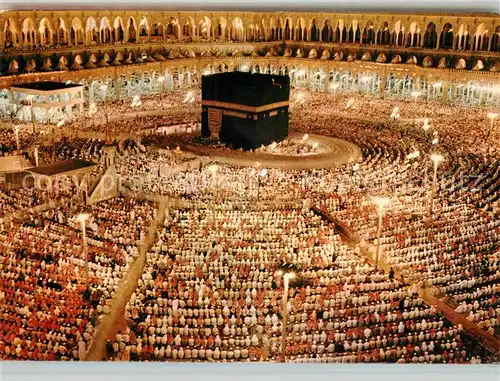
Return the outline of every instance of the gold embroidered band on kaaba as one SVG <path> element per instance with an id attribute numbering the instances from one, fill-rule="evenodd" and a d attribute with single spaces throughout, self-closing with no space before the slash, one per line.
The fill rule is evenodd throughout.
<path id="1" fill-rule="evenodd" d="M 209 100 L 202 100 L 202 106 L 209 106 L 235 110 L 246 112 L 258 113 L 271 110 L 278 108 L 285 107 L 289 107 L 289 101 L 283 101 L 256 107 L 239 104 Z"/>

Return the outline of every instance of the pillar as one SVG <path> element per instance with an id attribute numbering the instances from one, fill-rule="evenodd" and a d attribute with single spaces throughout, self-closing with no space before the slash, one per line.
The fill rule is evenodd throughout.
<path id="1" fill-rule="evenodd" d="M 380 80 L 380 86 L 379 93 L 380 91 L 380 96 L 383 97 L 385 92 L 386 87 L 387 77 L 386 75 L 381 75 Z"/>
<path id="2" fill-rule="evenodd" d="M 442 102 L 444 103 L 448 103 L 448 88 L 449 90 L 448 82 L 443 82 L 443 87 Z"/>
<path id="3" fill-rule="evenodd" d="M 115 80 L 115 96 L 116 100 L 121 100 L 121 83 L 120 78 L 116 79 Z"/>

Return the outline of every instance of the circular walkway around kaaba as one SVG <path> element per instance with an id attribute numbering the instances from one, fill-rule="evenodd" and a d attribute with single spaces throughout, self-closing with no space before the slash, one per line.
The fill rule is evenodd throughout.
<path id="1" fill-rule="evenodd" d="M 281 155 L 259 152 L 248 152 L 225 150 L 205 146 L 189 145 L 183 146 L 182 149 L 188 152 L 201 156 L 208 156 L 210 159 L 220 163 L 241 166 L 253 166 L 258 161 L 262 167 L 273 168 L 279 168 L 291 170 L 314 169 L 319 169 L 337 167 L 344 165 L 351 161 L 358 161 L 362 156 L 361 150 L 354 144 L 343 140 L 317 135 L 309 135 L 308 141 L 312 143 L 318 143 L 321 153 L 308 155 Z M 304 134 L 295 132 L 289 135 L 290 138 L 301 139 Z"/>

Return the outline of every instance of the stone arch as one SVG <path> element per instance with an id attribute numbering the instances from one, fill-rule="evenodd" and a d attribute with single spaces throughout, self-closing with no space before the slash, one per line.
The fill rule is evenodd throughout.
<path id="1" fill-rule="evenodd" d="M 138 35 L 143 38 L 148 37 L 150 33 L 150 28 L 148 20 L 146 16 L 142 16 L 140 19 L 138 30 Z"/>
<path id="2" fill-rule="evenodd" d="M 487 50 L 488 43 L 489 39 L 487 35 L 488 31 L 484 23 L 482 23 L 477 26 L 474 36 L 472 40 L 472 46 L 473 50 Z"/>
<path id="3" fill-rule="evenodd" d="M 246 35 L 246 41 L 250 41 L 252 42 L 256 40 L 256 27 L 252 24 L 251 24 L 246 27 L 246 32 L 245 37 Z M 234 57 L 234 54 L 233 55 Z"/>
<path id="4" fill-rule="evenodd" d="M 400 19 L 394 23 L 392 36 L 391 40 L 391 44 L 397 46 L 402 46 L 404 45 L 405 33 L 404 35 L 405 28 L 403 23 Z"/>
<path id="5" fill-rule="evenodd" d="M 328 42 L 334 41 L 333 40 L 333 30 L 331 26 L 331 23 L 329 19 L 326 19 L 323 24 L 323 26 L 321 32 L 321 41 Z"/>
<path id="6" fill-rule="evenodd" d="M 470 45 L 470 37 L 469 28 L 467 24 L 464 23 L 460 25 L 458 30 L 456 34 L 456 40 L 457 40 L 454 48 L 456 48 L 460 50 L 464 50 L 469 49 Z"/>
<path id="7" fill-rule="evenodd" d="M 176 39 L 180 39 L 180 32 L 181 34 L 180 25 L 178 19 L 174 17 L 171 17 L 167 25 L 166 30 L 166 34 L 168 39 L 174 38 Z"/>
<path id="8" fill-rule="evenodd" d="M 346 28 L 345 23 L 343 19 L 341 19 L 337 21 L 335 30 L 334 35 L 334 40 L 335 42 L 339 42 L 341 43 L 346 41 Z"/>
<path id="9" fill-rule="evenodd" d="M 362 35 L 361 42 L 364 44 L 373 44 L 375 43 L 375 39 L 374 24 L 372 20 L 368 20 L 365 24 Z"/>
<path id="10" fill-rule="evenodd" d="M 351 22 L 347 35 L 347 42 L 350 43 L 360 43 L 361 41 L 361 32 L 359 26 L 359 22 L 355 19 Z"/>
<path id="11" fill-rule="evenodd" d="M 231 26 L 230 35 L 232 41 L 236 41 L 240 42 L 244 41 L 244 31 L 245 33 L 243 22 L 241 18 L 239 17 L 235 17 L 232 22 Z"/>
<path id="12" fill-rule="evenodd" d="M 436 25 L 432 22 L 430 22 L 427 26 L 423 38 L 423 47 L 426 48 L 436 48 L 437 46 L 437 40 L 438 38 L 436 30 Z"/>
<path id="13" fill-rule="evenodd" d="M 127 21 L 126 30 L 126 40 L 129 42 L 136 42 L 138 37 L 138 30 L 135 19 L 131 16 L 130 16 Z"/>
<path id="14" fill-rule="evenodd" d="M 77 17 L 76 17 L 72 19 L 70 29 L 69 38 L 69 42 L 73 45 L 77 45 L 82 44 L 84 43 L 83 32 L 83 25 L 81 20 Z"/>
<path id="15" fill-rule="evenodd" d="M 286 17 L 283 24 L 282 32 L 282 38 L 280 39 L 287 40 L 293 40 L 294 38 L 293 22 L 291 18 L 292 17 Z"/>
<path id="16" fill-rule="evenodd" d="M 125 30 L 123 21 L 121 17 L 118 16 L 114 19 L 113 23 L 114 35 L 114 40 L 120 42 L 126 41 L 125 40 Z"/>
<path id="17" fill-rule="evenodd" d="M 183 36 L 183 39 L 187 39 L 189 41 L 193 41 L 196 37 L 196 25 L 193 18 L 189 16 L 188 16 L 185 23 L 184 23 L 182 32 Z"/>
<path id="18" fill-rule="evenodd" d="M 269 27 L 267 30 L 267 39 L 271 41 L 276 41 L 280 39 L 280 31 L 278 30 L 279 24 L 279 19 L 275 21 L 275 18 L 271 16 L 269 20 Z"/>
<path id="19" fill-rule="evenodd" d="M 439 45 L 441 48 L 448 49 L 452 49 L 454 44 L 454 38 L 453 27 L 451 23 L 445 23 L 440 34 L 439 41 Z"/>
<path id="20" fill-rule="evenodd" d="M 261 42 L 259 41 L 267 40 L 268 31 L 268 27 L 265 19 L 263 17 L 258 24 L 257 22 L 255 26 L 256 28 L 256 41 Z"/>
<path id="21" fill-rule="evenodd" d="M 389 25 L 387 21 L 385 21 L 380 24 L 380 27 L 377 34 L 377 41 L 378 45 L 389 45 L 391 42 L 391 33 L 389 29 Z"/>
<path id="22" fill-rule="evenodd" d="M 282 30 L 279 18 L 277 20 L 273 17 L 271 17 L 269 22 L 268 39 L 272 41 L 282 40 Z"/>
<path id="23" fill-rule="evenodd" d="M 202 39 L 209 40 L 211 37 L 211 21 L 209 17 L 205 16 L 200 20 L 199 25 L 199 35 Z"/>
<path id="24" fill-rule="evenodd" d="M 22 41 L 23 45 L 28 46 L 32 46 L 36 44 L 37 42 L 35 27 L 35 25 L 32 19 L 28 17 L 28 18 L 23 19 L 21 32 L 22 36 Z"/>
<path id="25" fill-rule="evenodd" d="M 40 36 L 40 43 L 43 45 L 52 45 L 53 41 L 53 31 L 52 26 L 49 20 L 45 17 L 40 20 L 38 31 Z"/>
<path id="26" fill-rule="evenodd" d="M 216 31 L 216 35 L 217 39 L 222 40 L 228 39 L 227 38 L 227 28 L 228 30 L 227 20 L 223 17 L 219 17 Z"/>
<path id="27" fill-rule="evenodd" d="M 406 37 L 406 46 L 409 47 L 417 47 L 421 46 L 421 35 L 419 25 L 417 22 L 412 22 L 410 25 L 407 36 Z"/>
<path id="28" fill-rule="evenodd" d="M 160 22 L 156 22 L 151 25 L 150 33 L 150 37 L 154 39 L 156 39 L 163 38 L 164 32 L 164 28 L 162 23 Z"/>
<path id="29" fill-rule="evenodd" d="M 57 44 L 64 45 L 68 44 L 68 32 L 67 27 L 65 22 L 62 18 L 58 18 L 57 21 L 57 26 L 55 32 L 55 36 Z"/>
<path id="30" fill-rule="evenodd" d="M 112 34 L 112 28 L 109 19 L 106 17 L 102 17 L 100 22 L 99 33 L 100 42 L 103 43 L 107 43 L 112 42 L 113 39 Z"/>
<path id="31" fill-rule="evenodd" d="M 302 18 L 298 18 L 295 32 L 295 40 L 298 41 L 307 41 L 307 30 L 305 24 L 305 20 Z"/>
<path id="32" fill-rule="evenodd" d="M 309 40 L 312 41 L 317 42 L 315 41 L 320 41 L 320 30 L 318 26 L 317 25 L 316 20 L 314 17 L 311 21 L 309 29 Z"/>
<path id="33" fill-rule="evenodd" d="M 5 20 L 4 27 L 4 49 L 13 48 L 19 45 L 19 33 L 17 24 L 12 18 L 8 18 Z"/>
<path id="34" fill-rule="evenodd" d="M 265 39 L 266 32 L 266 28 L 264 24 L 256 24 L 255 26 L 254 37 L 254 41 L 259 42 L 260 42 Z"/>
<path id="35" fill-rule="evenodd" d="M 496 27 L 495 31 L 492 36 L 491 50 L 495 52 L 499 52 L 500 50 L 500 25 Z"/>
<path id="36" fill-rule="evenodd" d="M 86 23 L 85 32 L 86 33 L 87 43 L 97 43 L 98 41 L 98 35 L 99 37 L 96 20 L 92 17 L 92 16 L 87 19 Z"/>

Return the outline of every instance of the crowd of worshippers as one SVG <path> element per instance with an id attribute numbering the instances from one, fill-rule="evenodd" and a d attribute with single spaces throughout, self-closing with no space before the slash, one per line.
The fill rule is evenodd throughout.
<path id="1" fill-rule="evenodd" d="M 264 175 L 255 169 L 212 164 L 160 177 L 160 166 L 176 166 L 188 160 L 181 156 L 160 153 L 137 138 L 112 142 L 117 152 L 116 164 L 121 184 L 136 193 L 170 196 L 171 203 L 157 241 L 148 253 L 146 269 L 125 312 L 128 325 L 108 344 L 108 355 L 114 359 L 148 361 L 152 360 L 247 361 L 280 360 L 283 280 L 278 271 L 283 262 L 294 263 L 300 270 L 290 285 L 288 330 L 285 350 L 287 362 L 348 362 L 473 363 L 491 361 L 489 353 L 479 351 L 460 325 L 454 325 L 418 295 L 416 285 L 436 288 L 450 297 L 457 311 L 492 335 L 498 332 L 500 310 L 496 296 L 499 276 L 499 154 L 494 141 L 497 131 L 490 132 L 485 110 L 337 94 L 306 93 L 306 104 L 292 104 L 290 130 L 343 138 L 359 145 L 364 158 L 337 169 L 298 171 L 267 169 Z M 118 198 L 94 205 L 88 215 L 90 287 L 87 291 L 77 206 L 68 202 L 43 214 L 30 216 L 24 223 L 2 224 L 0 238 L 2 267 L 0 353 L 4 359 L 82 359 L 91 344 L 94 332 L 137 253 L 137 245 L 144 241 L 146 230 L 156 216 L 156 205 L 125 198 Z M 359 250 L 351 248 L 329 225 L 311 212 L 307 205 L 317 205 L 357 233 L 360 244 L 376 244 L 377 209 L 372 196 L 385 196 L 390 199 L 383 216 L 381 260 L 395 269 L 390 273 L 374 270 Z M 40 148 L 42 160 L 47 163 L 70 158 L 85 158 L 104 165 L 103 139 L 74 139 L 69 132 L 66 139 Z M 33 206 L 35 190 L 1 191 L 0 197 L 3 213 Z M 428 154 L 442 153 L 432 214 L 428 210 L 433 168 Z M 133 127 L 123 124 L 119 129 L 148 130 L 139 117 Z M 172 118 L 165 117 L 162 123 L 179 122 L 182 114 L 173 107 Z M 140 107 L 153 109 L 163 100 L 152 98 Z M 390 120 L 391 108 L 398 105 L 402 118 Z M 431 118 L 429 132 L 421 129 L 421 117 Z M 351 106 L 336 110 L 330 104 L 345 104 L 352 96 Z M 122 101 L 116 109 L 124 113 L 131 105 Z M 92 128 L 104 134 L 108 126 L 95 124 Z M 149 142 L 155 142 L 149 131 Z"/>
<path id="2" fill-rule="evenodd" d="M 296 281 L 291 283 L 288 301 L 288 318 L 286 346 L 286 361 L 303 362 L 330 362 L 343 363 L 362 362 L 457 363 L 482 361 L 481 357 L 471 356 L 469 347 L 464 344 L 462 327 L 451 324 L 432 306 L 427 306 L 413 288 L 370 266 L 356 251 L 348 247 L 319 216 L 298 207 L 292 210 L 237 210 L 222 202 L 215 211 L 199 208 L 170 210 L 157 243 L 148 254 L 147 267 L 127 307 L 126 318 L 129 324 L 125 331 L 118 334 L 115 343 L 109 343 L 108 354 L 119 360 L 148 361 L 186 360 L 191 361 L 279 361 L 281 354 L 283 276 L 279 272 L 283 262 L 291 262 L 297 266 Z"/>
<path id="3" fill-rule="evenodd" d="M 19 151 L 26 151 L 29 146 L 34 143 L 39 136 L 40 136 L 40 132 L 33 132 L 31 126 L 18 129 L 18 139 L 16 139 L 16 135 L 13 124 L 12 128 L 3 127 L 0 131 L 0 157 L 14 154 L 19 148 Z M 18 148 L 17 142 L 19 142 L 19 146 Z"/>
<path id="4" fill-rule="evenodd" d="M 100 132 L 104 131 L 115 134 L 129 134 L 143 131 L 155 130 L 163 127 L 186 123 L 196 122 L 200 120 L 200 99 L 201 91 L 192 87 L 160 94 L 152 94 L 116 101 L 105 101 L 97 104 L 95 114 L 89 115 L 86 111 L 82 114 L 76 114 L 76 118 L 68 122 L 68 129 L 77 131 Z"/>
<path id="5" fill-rule="evenodd" d="M 91 344 L 95 332 L 104 314 L 110 312 L 109 303 L 118 291 L 120 285 L 132 262 L 138 255 L 137 242 L 142 239 L 148 226 L 156 212 L 156 206 L 152 203 L 119 197 L 91 207 L 86 211 L 90 216 L 87 223 L 88 245 L 88 287 L 86 278 L 81 229 L 78 216 L 82 209 L 80 204 L 70 204 L 34 216 L 25 222 L 12 224 L 7 230 L 0 233 L 0 261 L 2 268 L 0 275 L 0 357 L 4 360 L 80 360 L 84 358 Z"/>

